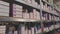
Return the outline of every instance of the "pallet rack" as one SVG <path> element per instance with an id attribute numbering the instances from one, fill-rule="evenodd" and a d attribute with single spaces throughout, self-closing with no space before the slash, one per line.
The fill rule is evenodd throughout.
<path id="1" fill-rule="evenodd" d="M 54 6 L 43 0 L 44 1 L 40 0 L 40 7 L 37 7 L 38 6 L 32 5 L 33 4 L 28 3 L 21 0 L 1 0 L 1 1 L 8 2 L 10 6 L 9 6 L 9 9 L 10 11 L 9 12 L 10 12 L 9 17 L 0 17 L 0 21 L 1 23 L 0 23 L 1 25 L 6 25 L 6 28 L 9 29 L 9 27 L 16 27 L 17 30 L 18 30 L 18 34 L 22 34 L 22 33 L 20 33 L 20 31 L 19 31 L 21 29 L 20 26 L 22 26 L 22 28 L 25 26 L 26 27 L 29 28 L 29 27 L 32 27 L 32 29 L 35 29 L 36 25 L 39 24 L 40 28 L 42 32 L 39 31 L 41 34 L 47 33 L 47 32 L 53 31 L 53 30 L 60 28 L 60 27 L 57 27 L 56 28 L 54 27 L 54 29 L 51 30 L 48 30 L 48 31 L 45 30 L 45 31 L 43 31 L 44 30 L 44 28 L 49 28 L 49 27 L 47 27 L 47 25 L 45 27 L 44 22 L 46 24 L 48 23 L 49 24 L 53 25 L 51 27 L 53 27 L 53 26 L 60 26 L 58 24 L 56 25 L 56 23 L 59 23 L 60 24 L 60 15 L 59 14 L 53 13 L 52 11 L 51 12 L 49 12 L 42 9 L 42 7 L 41 7 L 41 3 L 43 3 L 43 2 L 50 6 L 55 10 L 58 12 L 60 11 L 57 8 L 53 7 Z M 13 17 L 13 13 L 12 12 L 13 12 L 13 4 L 22 5 L 23 6 L 38 10 L 40 12 L 40 17 L 41 19 L 40 20 L 34 20 L 34 19 L 23 19 L 23 18 L 15 18 Z M 55 18 L 53 18 L 53 20 L 44 20 L 42 19 L 42 14 L 44 12 L 53 16 L 53 17 L 56 16 L 59 17 L 59 20 L 55 20 Z M 6 34 L 7 34 L 8 31 L 6 30 Z M 31 33 L 31 34 L 35 34 L 35 33 Z M 15 26 L 18 26 L 18 27 Z M 11 28 L 14 29 L 14 28 Z M 17 28 L 19 28 L 17 29 Z M 19 29 L 19 30 L 18 29 Z M 24 33 L 23 33 L 24 34 Z"/>

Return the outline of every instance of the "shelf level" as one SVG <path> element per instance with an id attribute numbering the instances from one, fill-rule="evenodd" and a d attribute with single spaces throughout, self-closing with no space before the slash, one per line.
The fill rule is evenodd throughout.
<path id="1" fill-rule="evenodd" d="M 16 2 L 21 3 L 23 4 L 34 8 L 40 10 L 42 8 L 35 6 L 34 6 L 31 4 L 25 2 L 21 0 L 15 0 L 15 3 L 18 3 Z M 44 11 L 50 14 L 54 14 L 51 12 L 49 12 L 42 9 Z M 53 15 L 60 16 L 56 14 L 55 14 Z"/>

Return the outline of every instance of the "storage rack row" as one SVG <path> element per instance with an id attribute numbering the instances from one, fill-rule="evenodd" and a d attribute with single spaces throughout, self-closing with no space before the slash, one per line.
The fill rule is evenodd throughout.
<path id="1" fill-rule="evenodd" d="M 49 12 L 50 11 L 46 11 L 46 9 L 44 10 L 40 4 L 39 6 L 41 6 L 41 7 L 38 7 L 38 5 L 37 6 L 30 3 L 25 2 L 22 0 L 0 0 L 2 1 L 10 3 L 9 4 L 9 10 L 10 14 L 9 12 L 9 17 L 0 17 L 0 20 L 1 24 L 0 22 L 1 25 L 5 25 L 6 27 L 6 34 L 8 34 L 10 30 L 14 32 L 12 33 L 16 32 L 14 33 L 16 34 L 17 31 L 17 34 L 40 34 L 40 33 L 44 34 L 44 33 L 52 31 L 56 29 L 60 28 L 60 20 L 59 22 L 60 18 L 60 17 L 59 13 L 60 14 L 59 10 L 58 10 L 51 5 L 45 1 L 43 0 L 44 1 L 40 0 L 40 3 L 39 0 L 38 1 L 38 4 L 42 3 L 44 3 L 44 6 L 46 4 L 51 7 L 54 8 L 52 9 L 57 11 L 57 13 L 55 13 L 51 11 Z M 19 18 L 13 17 L 13 8 L 14 8 L 13 4 L 19 5 L 20 7 L 20 5 L 26 8 L 23 9 L 29 9 L 28 10 L 28 12 L 32 10 L 33 9 L 35 9 L 39 12 L 40 16 L 39 18 L 42 18 L 40 19 L 31 19 L 27 18 L 29 19 L 24 18 L 23 20 L 23 18 Z M 50 21 L 49 18 L 45 20 L 44 18 L 43 20 L 42 17 L 45 17 L 41 15 L 44 14 L 42 15 L 47 14 L 54 16 L 53 17 Z M 55 16 L 59 18 L 55 19 Z M 27 10 L 25 10 L 25 11 L 26 11 Z M 41 22 L 42 22 L 42 23 L 41 24 Z M 57 28 L 57 26 L 58 26 L 58 27 Z M 8 30 L 7 31 L 7 29 L 8 29 Z M 36 31 L 35 32 L 35 30 L 36 30 Z M 23 33 L 23 31 L 24 31 L 24 32 Z M 32 32 L 31 33 L 31 31 L 32 31 Z"/>

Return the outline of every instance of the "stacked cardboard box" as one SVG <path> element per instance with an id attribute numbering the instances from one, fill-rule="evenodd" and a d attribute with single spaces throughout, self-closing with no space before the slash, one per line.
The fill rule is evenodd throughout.
<path id="1" fill-rule="evenodd" d="M 2 1 L 0 1 L 0 16 L 9 16 L 9 3 Z"/>
<path id="2" fill-rule="evenodd" d="M 17 17 L 22 18 L 22 9 L 23 7 L 19 5 L 13 4 L 13 17 Z"/>

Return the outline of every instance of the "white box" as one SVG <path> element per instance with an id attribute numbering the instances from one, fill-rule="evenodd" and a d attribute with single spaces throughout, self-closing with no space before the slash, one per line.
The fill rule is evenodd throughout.
<path id="1" fill-rule="evenodd" d="M 0 8 L 0 12 L 7 13 L 9 13 L 9 10 L 1 9 Z"/>
<path id="2" fill-rule="evenodd" d="M 9 6 L 9 3 L 2 1 L 0 1 L 0 5 L 1 4 Z"/>
<path id="3" fill-rule="evenodd" d="M 1 5 L 0 6 L 1 8 L 6 9 L 4 8 L 9 9 L 9 7 Z"/>
<path id="4" fill-rule="evenodd" d="M 9 13 L 0 13 L 0 16 L 9 16 Z"/>

